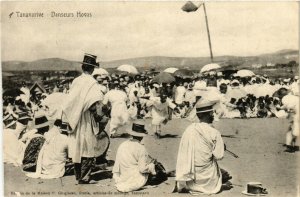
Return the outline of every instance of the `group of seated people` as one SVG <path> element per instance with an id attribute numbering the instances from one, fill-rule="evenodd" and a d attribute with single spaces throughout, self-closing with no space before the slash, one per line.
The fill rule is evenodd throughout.
<path id="1" fill-rule="evenodd" d="M 134 76 L 130 76 L 114 74 L 110 76 L 103 76 L 96 74 L 92 75 L 98 82 L 101 87 L 102 94 L 106 94 L 110 90 L 117 86 L 119 90 L 125 92 L 127 96 L 127 106 L 133 118 L 151 118 L 151 106 L 149 106 L 144 98 L 154 97 L 158 96 L 163 91 L 168 97 L 177 107 L 178 111 L 169 110 L 169 114 L 170 118 L 186 118 L 196 102 L 196 97 L 206 93 L 208 90 L 212 96 L 218 96 L 223 102 L 222 111 L 218 114 L 219 118 L 249 118 L 284 117 L 285 115 L 279 108 L 281 104 L 278 98 L 273 94 L 282 87 L 295 93 L 299 95 L 299 77 L 270 79 L 267 75 L 260 76 L 258 75 L 250 77 L 239 77 L 234 74 L 227 78 L 220 72 L 211 71 L 200 77 L 189 79 L 176 78 L 176 82 L 159 84 L 152 81 L 154 75 L 148 74 L 142 74 Z M 43 98 L 54 92 L 61 92 L 68 93 L 69 84 L 64 84 L 65 90 L 56 87 L 63 87 L 58 82 L 52 90 L 47 84 L 47 92 L 36 96 L 34 103 L 40 103 Z"/>
<path id="2" fill-rule="evenodd" d="M 145 123 L 143 119 L 139 119 L 134 121 L 130 130 L 126 132 L 132 137 L 120 144 L 117 151 L 114 165 L 112 171 L 116 189 L 121 192 L 128 192 L 140 189 L 146 185 L 157 185 L 168 179 L 168 176 L 175 176 L 176 182 L 174 192 L 197 192 L 209 194 L 219 192 L 223 183 L 227 182 L 231 177 L 226 171 L 218 167 L 217 160 L 222 159 L 225 147 L 222 140 L 220 133 L 209 125 L 213 120 L 213 107 L 214 103 L 201 98 L 195 106 L 197 116 L 201 122 L 188 127 L 184 134 L 180 144 L 175 173 L 167 172 L 162 164 L 151 157 L 142 142 L 143 138 L 149 134 L 145 128 Z M 68 136 L 70 129 L 67 123 L 59 119 L 52 122 L 48 120 L 43 110 L 39 109 L 35 114 L 30 114 L 22 106 L 16 105 L 12 113 L 6 115 L 4 121 L 5 127 L 3 131 L 4 143 L 3 155 L 5 164 L 6 163 L 21 167 L 22 171 L 29 177 L 34 178 L 51 179 L 63 177 L 67 174 L 71 174 L 74 169 L 72 162 L 68 157 Z M 108 162 L 105 158 L 107 149 L 95 162 Z M 212 166 L 208 168 L 197 167 L 202 165 Z M 194 154 L 195 160 L 186 156 Z M 188 147 L 187 144 L 194 144 L 194 148 Z M 209 178 L 200 178 L 209 174 Z M 195 137 L 197 137 L 197 143 L 195 143 Z"/>

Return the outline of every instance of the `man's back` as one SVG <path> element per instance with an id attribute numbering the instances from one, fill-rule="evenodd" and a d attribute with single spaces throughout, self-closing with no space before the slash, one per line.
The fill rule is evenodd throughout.
<path id="1" fill-rule="evenodd" d="M 54 127 L 51 129 L 46 133 L 45 134 L 46 142 L 44 150 L 46 154 L 45 154 L 47 158 L 50 161 L 58 160 L 63 161 L 67 159 L 68 138 L 67 135 L 62 134 L 59 132 L 59 128 L 55 127 Z"/>
<path id="2" fill-rule="evenodd" d="M 139 189 L 146 184 L 148 178 L 148 174 L 155 172 L 153 163 L 151 164 L 148 154 L 144 146 L 140 144 L 140 142 L 131 138 L 130 140 L 124 142 L 119 146 L 116 157 L 115 163 L 113 169 L 113 177 L 115 181 L 117 189 L 122 192 L 127 192 Z"/>
<path id="3" fill-rule="evenodd" d="M 64 175 L 65 171 L 65 165 L 67 158 L 68 141 L 68 137 L 65 135 L 60 133 L 58 127 L 55 126 L 51 129 L 45 134 L 46 142 L 44 145 L 42 164 L 42 173 L 46 175 L 43 176 L 50 178 L 56 178 L 61 177 Z"/>
<path id="4" fill-rule="evenodd" d="M 144 146 L 139 143 L 139 142 L 131 140 L 129 140 L 124 142 L 119 146 L 116 157 L 116 164 L 119 165 L 121 172 L 122 173 L 126 173 L 126 172 L 131 170 L 134 168 L 138 169 L 139 167 L 139 163 L 147 162 L 146 161 L 148 154 Z M 115 170 L 115 167 L 119 167 L 115 165 L 114 168 Z"/>
<path id="5" fill-rule="evenodd" d="M 217 130 L 213 128 L 208 124 L 203 122 L 201 123 L 194 123 L 189 126 L 184 133 L 181 140 L 178 155 L 176 169 L 176 180 L 180 183 L 185 182 L 188 190 L 210 194 L 219 192 L 221 187 L 221 182 L 222 176 L 216 160 L 222 158 L 224 153 L 224 145 L 220 134 Z"/>
<path id="6" fill-rule="evenodd" d="M 80 84 L 84 82 L 84 81 L 88 82 L 87 81 L 94 83 L 98 83 L 97 82 L 92 76 L 88 74 L 82 73 L 81 75 L 74 79 L 70 87 L 70 91 L 72 91 L 73 88 L 77 88 L 78 86 L 82 86 L 85 84 Z"/>
<path id="7" fill-rule="evenodd" d="M 223 140 L 222 140 L 220 132 L 215 129 L 208 124 L 206 123 L 194 123 L 187 128 L 185 134 L 184 132 L 183 137 L 188 136 L 189 140 L 193 140 L 195 144 L 194 150 L 195 152 L 195 165 L 198 166 L 202 166 L 206 164 L 212 160 L 212 156 L 213 156 L 217 159 L 221 159 L 222 158 L 224 153 L 223 146 Z"/>

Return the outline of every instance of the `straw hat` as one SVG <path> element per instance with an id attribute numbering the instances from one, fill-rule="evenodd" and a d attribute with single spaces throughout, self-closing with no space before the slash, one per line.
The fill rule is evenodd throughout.
<path id="1" fill-rule="evenodd" d="M 196 110 L 196 113 L 200 113 L 209 112 L 214 110 L 213 107 L 218 101 L 219 100 L 211 100 L 203 99 L 199 99 L 195 106 Z"/>
<path id="2" fill-rule="evenodd" d="M 129 132 L 128 130 L 128 134 L 129 134 L 133 136 L 142 137 L 147 136 L 147 132 L 145 128 L 145 124 L 144 121 L 140 120 L 136 120 L 134 123 L 133 121 L 132 128 Z"/>
<path id="3" fill-rule="evenodd" d="M 258 182 L 251 182 L 247 183 L 247 185 L 246 190 L 245 190 L 241 193 L 249 196 L 263 196 L 267 194 L 268 194 L 268 193 L 265 188 L 262 187 L 262 183 Z"/>
<path id="4" fill-rule="evenodd" d="M 99 67 L 99 63 L 96 62 L 97 56 L 89 54 L 86 53 L 84 56 L 84 58 L 82 62 L 79 62 L 83 64 L 83 65 L 87 65 L 95 67 Z"/>
<path id="5" fill-rule="evenodd" d="M 34 120 L 34 128 L 37 129 L 46 127 L 50 125 L 50 124 L 47 118 L 44 113 L 40 112 L 39 112 L 35 115 Z"/>

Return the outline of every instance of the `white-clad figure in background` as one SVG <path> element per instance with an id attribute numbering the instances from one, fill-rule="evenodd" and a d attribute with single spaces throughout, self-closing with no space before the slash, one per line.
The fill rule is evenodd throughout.
<path id="1" fill-rule="evenodd" d="M 176 86 L 175 95 L 175 102 L 177 105 L 181 105 L 184 101 L 185 93 L 186 93 L 186 89 L 183 85 L 181 81 L 177 87 Z"/>
<path id="2" fill-rule="evenodd" d="M 107 92 L 104 97 L 103 104 L 105 105 L 109 103 L 111 104 L 111 117 L 109 129 L 110 135 L 112 137 L 116 137 L 116 133 L 119 127 L 120 127 L 128 123 L 129 117 L 128 109 L 127 108 L 127 104 L 128 98 L 125 92 L 121 90 L 119 90 L 117 85 L 116 84 L 112 84 L 112 89 Z"/>
<path id="3" fill-rule="evenodd" d="M 168 107 L 169 107 L 178 111 L 175 104 L 168 98 L 166 94 L 162 93 L 159 97 L 151 97 L 148 102 L 147 105 L 152 107 L 151 111 L 152 115 L 152 125 L 155 126 L 155 134 L 157 138 L 160 138 L 161 132 L 161 124 L 166 124 L 168 120 Z"/>
<path id="4" fill-rule="evenodd" d="M 286 135 L 286 145 L 287 147 L 286 152 L 293 152 L 297 151 L 296 144 L 297 137 L 299 136 L 299 111 L 299 96 L 289 94 L 285 96 L 282 99 L 283 108 L 287 110 L 288 112 L 288 118 L 290 121 L 290 126 L 288 131 Z"/>

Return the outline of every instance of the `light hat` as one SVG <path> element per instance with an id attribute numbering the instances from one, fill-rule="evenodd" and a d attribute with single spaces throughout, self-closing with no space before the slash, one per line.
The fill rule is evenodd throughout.
<path id="1" fill-rule="evenodd" d="M 263 196 L 267 194 L 268 194 L 267 190 L 265 190 L 267 189 L 262 187 L 262 183 L 258 182 L 251 182 L 247 183 L 247 185 L 246 190 L 241 193 L 249 196 Z"/>
<path id="2" fill-rule="evenodd" d="M 136 120 L 134 123 L 133 121 L 132 128 L 129 132 L 128 130 L 128 134 L 132 135 L 133 136 L 142 137 L 147 136 L 147 130 L 145 129 L 145 125 L 144 121 L 140 120 Z"/>
<path id="3" fill-rule="evenodd" d="M 39 112 L 35 115 L 34 120 L 34 128 L 37 129 L 46 127 L 50 125 L 50 124 L 45 114 L 41 112 Z"/>
<path id="4" fill-rule="evenodd" d="M 199 99 L 195 106 L 196 110 L 196 113 L 200 113 L 209 112 L 214 110 L 213 107 L 218 101 L 219 100 L 211 100 L 203 99 Z"/>
<path id="5" fill-rule="evenodd" d="M 99 63 L 96 62 L 97 56 L 89 54 L 86 53 L 84 56 L 84 58 L 82 62 L 79 62 L 83 64 L 83 65 L 87 65 L 95 67 L 99 67 Z"/>

